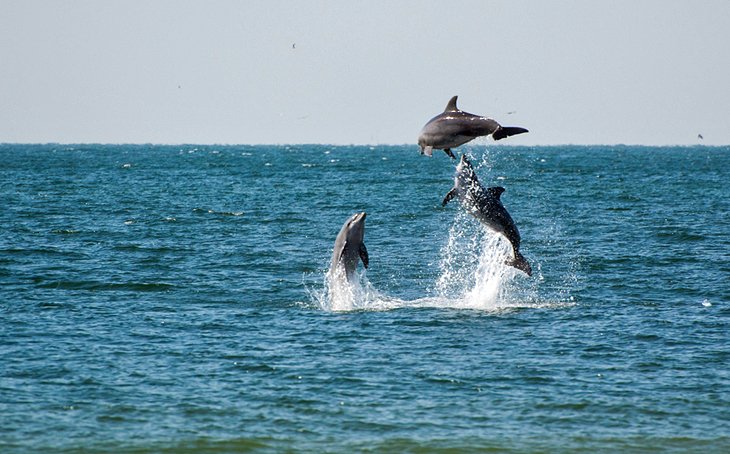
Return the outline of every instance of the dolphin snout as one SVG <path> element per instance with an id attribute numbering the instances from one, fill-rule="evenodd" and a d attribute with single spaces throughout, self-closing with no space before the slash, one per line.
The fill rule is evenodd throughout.
<path id="1" fill-rule="evenodd" d="M 464 171 L 467 169 L 471 169 L 472 165 L 468 158 L 467 158 L 466 154 L 462 154 L 460 160 L 459 164 L 457 166 L 457 171 L 462 172 L 460 171 Z"/>

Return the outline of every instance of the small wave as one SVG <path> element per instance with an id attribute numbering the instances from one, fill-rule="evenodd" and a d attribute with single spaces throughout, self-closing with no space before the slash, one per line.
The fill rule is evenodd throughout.
<path id="1" fill-rule="evenodd" d="M 88 254 L 74 250 L 67 250 L 50 247 L 41 247 L 25 248 L 11 247 L 13 248 L 0 249 L 0 254 L 5 254 L 13 256 L 54 256 L 68 258 L 77 258 L 81 259 L 88 258 Z"/>
<path id="2" fill-rule="evenodd" d="M 148 246 L 140 244 L 132 243 L 123 243 L 114 246 L 113 249 L 117 251 L 130 252 L 139 252 L 146 253 L 161 254 L 179 252 L 181 249 L 171 246 Z"/>
<path id="3" fill-rule="evenodd" d="M 72 229 L 55 229 L 50 232 L 54 234 L 65 235 L 70 235 L 77 234 L 81 232 L 80 230 Z"/>
<path id="4" fill-rule="evenodd" d="M 173 289 L 174 285 L 163 283 L 150 283 L 144 282 L 138 283 L 134 282 L 126 283 L 114 283 L 94 281 L 48 281 L 37 284 L 38 288 L 50 289 L 73 290 L 96 291 L 120 291 L 143 292 L 164 292 Z"/>
<path id="5" fill-rule="evenodd" d="M 236 217 L 243 216 L 245 213 L 242 211 L 219 211 L 211 209 L 197 208 L 193 208 L 193 213 L 201 213 L 205 214 L 205 213 L 214 215 L 225 216 L 231 216 Z"/>

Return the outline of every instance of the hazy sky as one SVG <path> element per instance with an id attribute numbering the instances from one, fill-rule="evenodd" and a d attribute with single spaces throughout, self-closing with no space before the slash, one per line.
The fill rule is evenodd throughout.
<path id="1" fill-rule="evenodd" d="M 531 133 L 504 140 L 513 144 L 695 144 L 700 132 L 706 144 L 730 144 L 730 1 L 723 1 L 381 1 L 61 1 L 0 0 L 0 142 L 205 143 L 326 143 L 341 144 L 414 143 L 424 122 L 442 111 L 451 96 L 457 94 L 462 110 L 491 116 L 503 124 L 525 126 Z"/>

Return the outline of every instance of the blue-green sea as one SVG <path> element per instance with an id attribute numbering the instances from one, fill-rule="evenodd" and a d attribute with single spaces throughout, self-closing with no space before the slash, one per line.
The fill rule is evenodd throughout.
<path id="1" fill-rule="evenodd" d="M 449 453 L 476 452 L 730 452 L 730 147 L 559 146 L 555 147 L 494 146 L 481 143 L 454 150 L 471 156 L 483 185 L 505 187 L 501 199 L 522 234 L 521 251 L 533 266 L 532 278 L 504 264 L 507 242 L 482 226 L 455 201 L 443 208 L 440 203 L 453 184 L 455 162 L 439 152 L 432 159 L 419 155 L 417 146 L 0 145 L 0 452 L 374 452 Z M 365 241 L 369 255 L 369 269 L 357 268 L 356 290 L 345 303 L 335 301 L 326 280 L 335 238 L 348 216 L 367 211 Z"/>

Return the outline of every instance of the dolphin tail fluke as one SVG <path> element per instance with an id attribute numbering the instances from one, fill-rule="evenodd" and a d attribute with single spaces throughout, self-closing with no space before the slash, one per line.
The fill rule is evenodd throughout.
<path id="1" fill-rule="evenodd" d="M 529 132 L 527 129 L 520 127 L 503 127 L 499 126 L 501 127 L 495 131 L 492 135 L 493 139 L 496 141 L 510 136 L 524 133 Z"/>
<path id="2" fill-rule="evenodd" d="M 515 258 L 506 262 L 507 265 L 514 267 L 525 273 L 529 276 L 533 275 L 531 267 L 529 263 L 522 254 L 515 250 Z"/>

